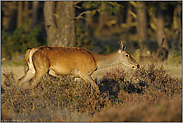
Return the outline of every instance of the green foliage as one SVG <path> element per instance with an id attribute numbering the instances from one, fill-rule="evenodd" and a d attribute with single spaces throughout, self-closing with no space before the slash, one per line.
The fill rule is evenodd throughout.
<path id="1" fill-rule="evenodd" d="M 118 3 L 114 2 L 110 2 L 110 3 L 109 7 L 110 5 L 109 14 L 116 14 L 120 7 L 120 5 Z"/>
<path id="2" fill-rule="evenodd" d="M 173 53 L 173 58 L 177 57 L 182 56 L 182 51 L 177 51 L 175 50 L 173 51 L 174 55 Z"/>
<path id="3" fill-rule="evenodd" d="M 25 53 L 27 49 L 35 47 L 40 45 L 39 38 L 40 38 L 39 36 L 40 32 L 39 28 L 34 28 L 36 29 L 31 30 L 28 32 L 26 32 L 24 28 L 21 25 L 21 27 L 16 29 L 13 34 L 14 35 L 11 35 L 2 31 L 2 57 L 6 57 L 10 59 L 12 59 L 10 58 L 16 54 L 23 54 Z"/>
<path id="4" fill-rule="evenodd" d="M 83 2 L 82 6 L 83 8 L 91 10 L 90 14 L 93 15 L 95 15 L 96 12 L 104 13 L 105 12 L 109 12 L 109 14 L 115 14 L 119 9 L 120 5 L 116 2 L 104 2 L 94 1 L 96 2 L 86 1 L 88 2 Z M 105 7 L 101 8 L 101 4 L 104 3 L 105 5 Z"/>
<path id="5" fill-rule="evenodd" d="M 90 31 L 85 29 L 85 25 L 84 24 L 78 25 L 80 24 L 76 24 L 76 47 L 83 47 L 89 49 L 91 49 L 92 48 L 94 44 L 89 38 Z"/>
<path id="6" fill-rule="evenodd" d="M 105 45 L 103 50 L 104 52 L 104 54 L 108 54 L 114 51 L 114 48 L 109 45 Z"/>

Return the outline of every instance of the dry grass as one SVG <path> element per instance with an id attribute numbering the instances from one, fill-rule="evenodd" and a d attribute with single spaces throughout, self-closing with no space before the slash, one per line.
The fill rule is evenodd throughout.
<path id="1" fill-rule="evenodd" d="M 25 121 L 29 122 L 34 121 L 45 121 L 49 122 L 58 121 L 125 121 L 182 121 L 182 106 L 181 108 L 182 100 L 182 77 L 170 75 L 166 68 L 163 66 L 151 63 L 140 66 L 142 67 L 137 70 L 129 70 L 119 68 L 117 69 L 112 69 L 107 72 L 103 72 L 99 71 L 100 78 L 97 81 L 100 90 L 100 94 L 91 94 L 90 85 L 85 83 L 83 80 L 75 81 L 73 77 L 62 77 L 58 78 L 46 75 L 40 80 L 41 83 L 35 88 L 33 96 L 30 90 L 17 86 L 14 72 L 8 72 L 1 74 L 4 78 L 2 82 L 1 91 L 1 108 L 6 114 L 10 115 L 13 121 Z"/>
<path id="2" fill-rule="evenodd" d="M 143 122 L 141 121 L 150 122 L 169 122 L 173 121 L 180 122 L 182 121 L 182 102 L 181 95 L 176 95 L 175 97 L 169 100 L 165 99 L 161 99 L 160 102 L 156 103 L 152 105 L 149 104 L 148 101 L 143 102 L 139 103 L 132 102 L 127 104 L 120 105 L 113 107 L 103 109 L 100 113 L 95 114 L 95 115 L 91 120 L 91 121 L 104 122 L 104 121 L 111 122 Z"/>

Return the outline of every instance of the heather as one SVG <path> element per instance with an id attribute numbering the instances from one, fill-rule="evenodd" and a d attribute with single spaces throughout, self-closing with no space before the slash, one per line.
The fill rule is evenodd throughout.
<path id="1" fill-rule="evenodd" d="M 104 72 L 101 79 L 96 79 L 96 83 L 98 84 L 100 90 L 100 94 L 95 93 L 91 94 L 91 85 L 80 79 L 76 79 L 72 76 L 66 77 L 54 77 L 47 74 L 41 79 L 39 84 L 34 90 L 34 95 L 32 94 L 30 89 L 25 87 L 19 87 L 17 86 L 14 73 L 4 73 L 5 80 L 1 84 L 1 110 L 11 116 L 13 120 L 30 122 L 33 121 L 50 121 L 48 122 L 58 121 L 124 121 L 182 121 L 182 78 L 174 77 L 168 74 L 163 65 L 159 66 L 153 63 L 149 63 L 136 70 L 129 76 L 129 72 L 123 69 L 113 69 Z"/>

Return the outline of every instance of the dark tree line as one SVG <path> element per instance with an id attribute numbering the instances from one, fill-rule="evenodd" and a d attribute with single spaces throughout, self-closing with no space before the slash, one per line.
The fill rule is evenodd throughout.
<path id="1" fill-rule="evenodd" d="M 156 33 L 156 39 L 160 47 L 163 36 L 166 36 L 164 45 L 169 50 L 169 46 L 167 40 L 168 37 L 164 30 L 168 29 L 175 33 L 174 39 L 175 37 L 174 43 L 178 40 L 180 45 L 182 40 L 181 37 L 182 31 L 181 29 L 182 7 L 182 2 L 137 2 L 133 1 L 127 2 L 77 2 L 72 1 L 68 2 L 58 2 L 54 1 L 50 2 L 40 2 L 36 1 L 30 2 L 29 1 L 23 2 L 22 1 L 16 2 L 1 2 L 2 10 L 2 29 L 6 31 L 12 32 L 21 25 L 27 28 L 27 30 L 33 28 L 40 23 L 45 25 L 47 35 L 47 39 L 48 45 L 53 46 L 65 46 L 70 47 L 75 46 L 76 42 L 75 28 L 75 24 L 80 23 L 85 23 L 85 29 L 91 30 L 91 36 L 99 36 L 102 31 L 107 28 L 112 33 L 118 33 L 125 32 L 122 34 L 127 34 L 135 29 L 137 34 L 137 40 L 139 44 L 141 49 L 146 49 L 145 43 L 148 41 L 149 37 Z M 29 24 L 27 27 L 27 22 Z M 171 9 L 168 8 L 171 6 Z"/>

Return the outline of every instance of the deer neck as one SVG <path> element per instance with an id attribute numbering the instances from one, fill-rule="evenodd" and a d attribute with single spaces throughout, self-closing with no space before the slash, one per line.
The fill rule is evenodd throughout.
<path id="1" fill-rule="evenodd" d="M 119 53 L 117 50 L 116 52 L 106 55 L 104 55 L 94 54 L 94 56 L 97 62 L 98 66 L 97 65 L 98 69 L 103 68 L 109 67 L 115 65 L 119 64 L 120 62 L 119 57 Z"/>

